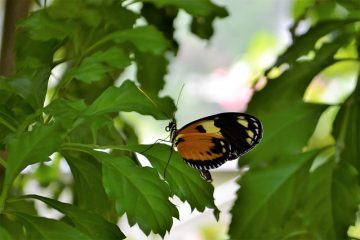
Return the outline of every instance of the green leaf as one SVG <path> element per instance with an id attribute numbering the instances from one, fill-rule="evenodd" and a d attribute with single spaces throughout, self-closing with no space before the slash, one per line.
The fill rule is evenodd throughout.
<path id="1" fill-rule="evenodd" d="M 309 180 L 309 190 L 303 194 L 304 202 L 303 209 L 298 209 L 304 225 L 313 237 L 312 239 L 346 239 L 348 227 L 355 222 L 355 215 L 359 202 L 359 185 L 357 181 L 357 173 L 353 167 L 346 163 L 335 163 L 333 155 L 323 164 L 317 167 L 311 174 Z"/>
<path id="2" fill-rule="evenodd" d="M 177 52 L 178 48 L 178 44 L 174 37 L 175 30 L 174 23 L 179 11 L 177 8 L 171 6 L 163 8 L 157 8 L 154 4 L 150 3 L 144 2 L 142 7 L 141 10 L 141 15 L 145 18 L 149 25 L 153 25 L 154 26 L 165 35 L 166 38 L 170 41 L 172 46 L 170 47 L 175 51 L 173 52 Z"/>
<path id="3" fill-rule="evenodd" d="M 162 33 L 158 31 L 155 27 L 151 26 L 143 26 L 127 30 L 119 31 L 112 33 L 105 37 L 102 41 L 104 42 L 110 40 L 114 41 L 114 42 L 119 44 L 128 42 L 134 45 L 139 51 L 151 53 L 157 55 L 163 54 L 170 46 L 168 40 L 164 37 Z"/>
<path id="4" fill-rule="evenodd" d="M 18 75 L 13 77 L 7 81 L 8 86 L 18 95 L 28 102 L 34 109 L 38 109 L 43 107 L 47 90 L 48 79 L 50 74 L 50 68 L 41 68 L 36 70 L 30 69 L 31 73 L 28 72 L 25 74 Z"/>
<path id="5" fill-rule="evenodd" d="M 163 98 L 152 98 L 152 99 L 139 89 L 133 82 L 129 81 L 125 81 L 120 87 L 110 87 L 101 94 L 89 107 L 84 113 L 84 116 L 93 116 L 100 115 L 111 112 L 127 111 L 135 111 L 145 115 L 150 115 L 157 119 L 169 119 L 175 109 L 175 107 L 171 99 L 167 97 Z"/>
<path id="6" fill-rule="evenodd" d="M 69 36 L 74 34 L 75 29 L 70 22 L 60 21 L 51 18 L 45 9 L 43 10 L 39 10 L 35 12 L 29 17 L 24 20 L 20 23 L 20 26 L 26 29 L 32 39 L 37 40 L 43 41 L 47 41 L 53 39 L 62 40 Z"/>
<path id="7" fill-rule="evenodd" d="M 80 230 L 85 233 L 93 239 L 124 239 L 125 237 L 116 224 L 108 222 L 104 218 L 99 215 L 89 211 L 84 210 L 74 205 L 65 203 L 48 198 L 36 195 L 27 195 L 23 198 L 31 198 L 39 200 L 47 204 L 53 208 L 63 213 L 70 218 L 78 230 Z"/>
<path id="8" fill-rule="evenodd" d="M 198 171 L 186 164 L 182 158 L 175 151 L 170 149 L 169 146 L 162 144 L 155 144 L 153 145 L 122 146 L 122 148 L 137 152 L 147 157 L 153 166 L 161 176 L 164 174 L 165 168 L 169 160 L 165 175 L 165 179 L 169 185 L 172 193 L 179 197 L 183 201 L 187 201 L 190 205 L 192 209 L 196 209 L 202 213 L 206 207 L 214 209 L 214 214 L 218 219 L 219 210 L 215 205 L 213 195 L 214 187 L 209 183 L 203 180 L 200 176 Z M 171 154 L 171 159 L 169 159 L 170 155 Z M 172 154 L 169 151 L 173 151 Z"/>
<path id="9" fill-rule="evenodd" d="M 113 209 L 113 204 L 108 197 L 105 191 L 104 187 L 102 183 L 102 173 L 101 164 L 92 157 L 86 154 L 79 153 L 75 152 L 65 152 L 64 155 L 65 158 L 70 167 L 72 175 L 74 179 L 74 194 L 76 195 L 77 205 L 84 209 L 90 209 L 94 212 L 100 214 L 104 216 L 111 216 L 111 212 Z"/>
<path id="10" fill-rule="evenodd" d="M 342 105 L 337 115 L 334 123 L 333 132 L 335 138 L 338 146 L 340 155 L 340 159 L 349 163 L 355 167 L 359 173 L 360 171 L 360 148 L 359 150 L 360 142 L 360 129 L 359 125 L 360 119 L 360 105 L 359 103 L 360 99 L 359 94 L 360 90 L 359 83 L 357 83 L 357 88 L 353 93 Z"/>
<path id="11" fill-rule="evenodd" d="M 5 229 L 0 225 L 0 239 L 5 240 L 11 240 L 13 239 L 7 230 Z"/>
<path id="12" fill-rule="evenodd" d="M 154 169 L 147 167 L 139 167 L 128 157 L 115 157 L 105 153 L 92 151 L 92 155 L 103 163 L 103 179 L 104 185 L 108 193 L 116 202 L 116 206 L 117 212 L 121 215 L 126 214 L 131 226 L 137 223 L 147 236 L 151 231 L 164 236 L 167 230 L 168 232 L 173 224 L 172 217 L 178 217 L 178 212 L 176 208 L 168 199 L 170 196 L 170 191 L 165 182 L 161 181 L 157 173 Z"/>
<path id="13" fill-rule="evenodd" d="M 150 2 L 159 7 L 171 6 L 175 6 L 175 7 L 184 9 L 186 11 L 190 14 L 196 16 L 207 16 L 211 14 L 215 14 L 220 17 L 226 17 L 228 14 L 225 8 L 217 6 L 210 1 L 208 0 L 187 1 L 181 0 L 140 0 L 143 2 Z"/>
<path id="14" fill-rule="evenodd" d="M 122 69 L 131 64 L 129 57 L 121 48 L 112 47 L 104 51 L 100 51 L 96 52 L 90 56 L 85 58 L 82 62 L 79 67 L 71 69 L 68 74 L 73 77 L 83 82 L 88 83 L 101 80 L 106 74 L 118 69 Z"/>
<path id="15" fill-rule="evenodd" d="M 203 39 L 210 39 L 213 34 L 214 34 L 213 21 L 214 21 L 216 16 L 214 15 L 209 15 L 211 16 L 202 17 L 204 16 L 193 17 L 191 24 L 191 32 Z"/>
<path id="16" fill-rule="evenodd" d="M 45 112 L 52 115 L 55 119 L 58 124 L 61 124 L 62 127 L 67 128 L 68 128 L 73 125 L 73 122 L 77 119 L 81 117 L 82 112 L 86 110 L 87 106 L 84 102 L 83 100 L 75 101 L 71 101 L 60 98 L 59 98 L 50 103 L 44 110 L 44 112 Z"/>
<path id="17" fill-rule="evenodd" d="M 330 20 L 326 21 L 323 21 L 310 28 L 306 33 L 295 38 L 293 43 L 290 46 L 284 53 L 279 56 L 276 62 L 273 66 L 279 66 L 284 63 L 293 64 L 300 57 L 308 53 L 312 50 L 315 50 L 315 43 L 322 37 L 334 31 L 339 31 L 343 30 L 346 25 L 354 23 L 357 20 Z M 345 35 L 334 39 L 333 45 L 336 47 L 340 42 L 341 45 L 348 40 L 349 36 Z"/>
<path id="18" fill-rule="evenodd" d="M 23 31 L 18 31 L 16 34 L 16 69 L 17 75 L 22 74 L 26 76 L 31 76 L 36 75 L 33 73 L 40 72 L 46 69 L 49 73 L 52 67 L 54 54 L 57 49 L 59 44 L 58 40 L 52 40 L 44 42 L 45 41 L 34 40 L 29 37 L 30 33 Z M 48 74 L 46 81 L 48 79 L 50 74 Z M 41 51 L 38 50 L 41 49 Z"/>
<path id="19" fill-rule="evenodd" d="M 313 133 L 317 124 L 319 118 L 323 112 L 328 107 L 325 105 L 319 105 L 300 102 L 291 102 L 284 106 L 281 105 L 277 106 L 266 107 L 255 114 L 262 122 L 264 131 L 263 137 L 258 146 L 254 149 L 244 158 L 248 164 L 255 166 L 271 164 L 271 161 L 286 154 L 297 154 L 302 152 L 303 147 L 307 145 L 308 140 Z M 238 162 L 242 164 L 246 162 Z"/>
<path id="20" fill-rule="evenodd" d="M 16 239 L 25 239 L 24 232 L 24 227 L 21 221 L 10 214 L 0 214 L 0 230 L 2 227 L 2 229 L 7 232 L 5 234 L 4 232 L 4 237 L 0 234 L 1 240 L 6 239 L 6 234 L 10 234 L 11 238 L 10 237 L 11 240 Z"/>
<path id="21" fill-rule="evenodd" d="M 37 217 L 17 212 L 14 212 L 23 222 L 25 224 L 27 231 L 27 239 L 39 239 L 50 240 L 59 239 L 76 240 L 83 239 L 90 240 L 91 238 L 74 228 L 63 222 L 57 220 L 41 217 Z"/>
<path id="22" fill-rule="evenodd" d="M 270 80 L 264 89 L 256 94 L 253 101 L 249 104 L 251 109 L 255 105 L 262 108 L 270 107 L 269 105 L 276 107 L 283 104 L 287 104 L 297 100 L 302 100 L 305 92 L 313 78 L 327 67 L 335 63 L 334 56 L 339 49 L 347 42 L 349 36 L 343 36 L 331 43 L 323 44 L 321 48 L 317 50 L 314 60 L 299 62 L 290 66 L 290 68 L 278 77 Z M 277 102 L 268 101 L 270 97 L 274 97 L 275 95 L 277 99 Z"/>
<path id="23" fill-rule="evenodd" d="M 250 103 L 248 108 L 248 112 L 258 117 L 263 124 L 264 132 L 263 138 L 258 146 L 246 156 L 246 160 L 252 165 L 268 163 L 269 160 L 274 158 L 283 154 L 293 154 L 300 153 L 308 141 L 314 130 L 320 116 L 327 106 L 314 104 L 304 103 L 303 98 L 304 93 L 312 79 L 324 69 L 334 63 L 334 55 L 347 38 L 343 37 L 332 43 L 325 44 L 318 50 L 314 59 L 310 61 L 299 62 L 293 65 L 285 72 L 277 78 L 270 80 L 264 89 L 256 94 Z M 276 103 L 268 100 L 276 98 Z"/>
<path id="24" fill-rule="evenodd" d="M 298 195 L 304 191 L 305 183 L 311 164 L 319 151 L 314 151 L 297 155 L 285 155 L 269 168 L 256 169 L 252 169 L 241 178 L 239 180 L 240 188 L 237 193 L 238 197 L 231 211 L 232 219 L 229 232 L 231 239 L 281 239 L 283 226 L 287 219 L 294 214 L 294 208 L 299 200 Z"/>
<path id="25" fill-rule="evenodd" d="M 8 152 L 7 165 L 4 182 L 3 195 L 9 189 L 12 183 L 15 178 L 20 172 L 23 169 L 27 166 L 37 162 L 41 162 L 49 160 L 49 156 L 56 151 L 60 144 L 62 140 L 62 133 L 57 125 L 38 125 L 30 132 L 23 133 L 17 136 L 12 138 L 8 141 L 7 148 Z"/>
<path id="26" fill-rule="evenodd" d="M 147 92 L 151 94 L 158 94 L 160 90 L 162 90 L 165 84 L 164 77 L 167 72 L 168 61 L 165 56 L 160 56 L 144 53 L 136 53 L 137 73 L 137 79 L 140 84 L 142 89 Z"/>

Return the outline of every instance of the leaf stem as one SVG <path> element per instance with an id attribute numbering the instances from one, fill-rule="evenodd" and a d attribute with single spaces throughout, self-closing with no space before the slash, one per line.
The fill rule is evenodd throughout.
<path id="1" fill-rule="evenodd" d="M 0 157 L 0 165 L 2 165 L 5 169 L 7 165 L 5 160 Z"/>
<path id="2" fill-rule="evenodd" d="M 0 118 L 0 123 L 2 124 L 11 130 L 11 131 L 16 132 L 16 128 L 14 127 L 4 119 L 2 118 Z"/>

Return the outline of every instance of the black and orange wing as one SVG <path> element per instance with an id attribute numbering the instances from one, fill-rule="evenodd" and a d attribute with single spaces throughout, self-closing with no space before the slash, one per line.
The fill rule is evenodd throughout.
<path id="1" fill-rule="evenodd" d="M 216 168 L 223 164 L 228 160 L 232 160 L 237 158 L 252 148 L 260 141 L 262 134 L 262 129 L 261 122 L 253 116 L 247 114 L 230 112 L 228 113 L 223 113 L 210 116 L 194 121 L 186 125 L 182 128 L 176 131 L 175 137 L 174 141 L 179 153 L 186 162 L 197 169 L 206 170 Z"/>

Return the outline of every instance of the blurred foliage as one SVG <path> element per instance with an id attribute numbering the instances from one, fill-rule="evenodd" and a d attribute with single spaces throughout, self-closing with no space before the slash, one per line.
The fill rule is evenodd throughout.
<path id="1" fill-rule="evenodd" d="M 229 234 L 231 239 L 341 239 L 360 239 L 359 230 L 360 226 L 356 217 L 360 200 L 359 175 L 360 167 L 359 162 L 360 130 L 359 126 L 360 88 L 359 58 L 360 50 L 360 1 L 324 0 L 295 0 L 293 4 L 293 24 L 289 30 L 293 41 L 284 52 L 278 56 L 277 61 L 263 73 L 267 79 L 266 87 L 255 93 L 247 111 L 262 120 L 264 131 L 263 141 L 238 164 L 248 164 L 251 170 L 237 182 L 242 186 L 237 193 L 237 199 L 231 211 L 233 217 L 230 225 Z M 333 98 L 322 102 L 317 89 L 324 88 L 316 85 L 322 82 L 337 82 L 339 86 L 348 82 L 350 77 L 355 85 L 342 102 L 337 92 L 332 92 Z"/>
<path id="2" fill-rule="evenodd" d="M 195 170 L 189 169 L 176 153 L 172 154 L 175 159 L 169 166 L 165 182 L 163 178 L 164 168 L 170 153 L 170 146 L 162 145 L 151 147 L 138 145 L 134 128 L 117 113 L 133 111 L 159 119 L 170 119 L 173 115 L 175 108 L 172 98 L 158 96 L 164 85 L 169 55 L 176 55 L 178 44 L 174 37 L 174 21 L 179 11 L 184 10 L 191 16 L 193 22 L 189 28 L 198 37 L 209 39 L 213 33 L 213 20 L 227 16 L 227 10 L 207 0 L 193 2 L 187 1 L 150 0 L 138 1 L 102 0 L 56 0 L 47 5 L 41 5 L 41 1 L 34 1 L 34 11 L 17 25 L 15 74 L 0 78 L 0 191 L 0 239 L 121 239 L 125 237 L 116 224 L 120 216 L 126 214 L 130 225 L 138 224 L 145 234 L 152 232 L 163 236 L 172 228 L 173 218 L 179 216 L 177 208 L 168 198 L 175 195 L 190 204 L 193 209 L 204 211 L 206 207 L 214 209 L 215 217 L 220 215 L 214 203 L 212 185 L 203 181 Z M 60 220 L 40 217 L 34 206 L 34 201 L 40 201 L 64 215 Z M 38 195 L 25 195 L 24 190 L 29 181 L 36 181 L 39 186 L 50 191 L 51 198 Z M 136 79 L 117 82 L 124 70 L 131 65 L 137 66 Z M 142 153 L 152 161 L 153 168 L 141 166 L 134 152 Z M 64 160 L 70 168 L 72 181 L 64 179 L 61 167 Z M 71 204 L 59 201 L 59 197 L 65 190 L 70 190 Z M 94 149 L 107 149 L 106 153 Z"/>

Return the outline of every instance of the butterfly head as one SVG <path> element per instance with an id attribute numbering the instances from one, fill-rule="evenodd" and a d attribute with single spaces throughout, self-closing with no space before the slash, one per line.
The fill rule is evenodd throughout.
<path id="1" fill-rule="evenodd" d="M 170 121 L 168 125 L 165 129 L 167 132 L 170 132 L 170 139 L 173 143 L 174 137 L 175 139 L 175 134 L 177 130 L 177 128 L 175 120 L 174 119 Z"/>

